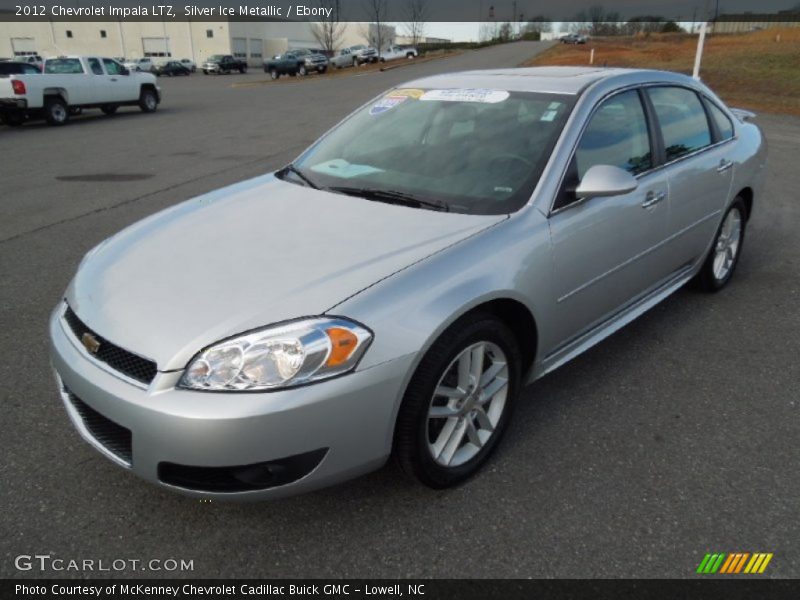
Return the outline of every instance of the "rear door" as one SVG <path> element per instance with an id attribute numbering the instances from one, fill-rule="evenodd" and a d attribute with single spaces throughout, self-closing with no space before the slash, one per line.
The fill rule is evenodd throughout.
<path id="1" fill-rule="evenodd" d="M 587 123 L 569 166 L 549 219 L 554 262 L 554 301 L 558 318 L 559 337 L 564 343 L 598 325 L 667 278 L 670 274 L 669 261 L 663 246 L 668 223 L 667 178 L 664 172 L 656 168 L 656 144 L 652 138 L 640 90 L 632 89 L 612 95 L 601 102 Z M 625 169 L 638 179 L 638 188 L 629 193 L 611 197 L 577 198 L 573 192 L 582 176 L 593 165 L 611 165 Z"/>
<path id="2" fill-rule="evenodd" d="M 731 156 L 733 135 L 733 125 L 719 108 L 704 105 L 698 93 L 691 89 L 677 86 L 653 86 L 646 90 L 654 112 L 665 151 L 665 171 L 668 177 L 670 198 L 670 217 L 668 227 L 670 253 L 673 269 L 690 264 L 702 258 L 712 240 L 729 197 L 733 173 Z M 718 125 L 714 118 L 714 111 L 720 113 Z"/>
<path id="3" fill-rule="evenodd" d="M 91 76 L 91 84 L 93 89 L 91 101 L 99 103 L 110 102 L 119 100 L 119 90 L 111 76 L 107 74 L 103 66 L 101 59 L 96 57 L 88 57 L 86 61 L 89 73 Z"/>

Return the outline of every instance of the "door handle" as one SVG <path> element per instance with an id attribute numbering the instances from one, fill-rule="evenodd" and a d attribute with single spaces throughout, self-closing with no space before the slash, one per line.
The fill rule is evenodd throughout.
<path id="1" fill-rule="evenodd" d="M 729 169 L 733 166 L 733 162 L 722 159 L 719 164 L 719 165 L 716 169 L 718 173 L 723 173 Z"/>
<path id="2" fill-rule="evenodd" d="M 110 81 L 115 82 L 119 80 L 116 78 L 111 78 Z"/>
<path id="3" fill-rule="evenodd" d="M 648 208 L 653 206 L 662 201 L 666 198 L 666 191 L 661 191 L 657 192 L 650 190 L 646 195 L 644 200 L 641 205 L 644 208 Z"/>

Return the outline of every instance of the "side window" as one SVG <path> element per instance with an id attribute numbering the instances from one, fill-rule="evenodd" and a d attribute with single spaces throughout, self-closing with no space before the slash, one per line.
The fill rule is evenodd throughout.
<path id="1" fill-rule="evenodd" d="M 23 74 L 40 74 L 40 70 L 34 66 L 32 65 L 24 64 L 26 65 L 22 65 L 22 69 L 21 69 Z"/>
<path id="2" fill-rule="evenodd" d="M 96 58 L 89 58 L 88 63 L 93 74 L 98 75 L 103 75 L 104 73 L 100 61 Z"/>
<path id="3" fill-rule="evenodd" d="M 727 115 L 711 101 L 707 101 L 706 104 L 709 110 L 711 117 L 715 123 L 720 135 L 720 141 L 731 139 L 734 134 L 734 129 L 733 124 Z"/>
<path id="4" fill-rule="evenodd" d="M 103 59 L 103 64 L 105 65 L 106 71 L 109 75 L 120 75 L 120 66 L 117 62 L 110 59 Z"/>
<path id="5" fill-rule="evenodd" d="M 676 87 L 656 87 L 647 89 L 661 128 L 667 161 L 674 160 L 711 144 L 711 134 L 705 111 L 697 94 L 689 89 Z"/>
<path id="6" fill-rule="evenodd" d="M 622 168 L 633 174 L 638 174 L 653 167 L 653 163 L 646 117 L 638 92 L 631 90 L 616 95 L 604 101 L 595 112 L 586 128 L 578 145 L 575 156 L 578 180 L 583 177 L 587 170 L 594 165 L 610 165 Z"/>

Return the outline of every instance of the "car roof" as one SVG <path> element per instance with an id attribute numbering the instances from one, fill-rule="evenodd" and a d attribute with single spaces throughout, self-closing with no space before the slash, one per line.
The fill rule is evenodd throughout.
<path id="1" fill-rule="evenodd" d="M 575 66 L 547 66 L 541 67 L 464 71 L 421 78 L 404 84 L 409 87 L 436 88 L 488 88 L 512 91 L 554 93 L 576 95 L 592 84 L 602 80 L 612 81 L 616 79 L 622 85 L 631 84 L 633 79 L 659 81 L 692 80 L 687 76 L 663 71 L 636 69 L 586 67 Z"/>

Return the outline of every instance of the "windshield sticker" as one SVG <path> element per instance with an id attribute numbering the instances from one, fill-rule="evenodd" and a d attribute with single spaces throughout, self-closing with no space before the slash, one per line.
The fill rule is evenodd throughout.
<path id="1" fill-rule="evenodd" d="M 369 115 L 376 115 L 381 114 L 391 109 L 405 101 L 410 97 L 408 96 L 396 95 L 392 94 L 381 99 L 370 108 Z"/>
<path id="2" fill-rule="evenodd" d="M 485 103 L 492 104 L 505 101 L 509 96 L 509 92 L 504 90 L 480 89 L 441 89 L 426 91 L 419 99 L 423 101 L 445 101 L 466 102 Z"/>
<path id="3" fill-rule="evenodd" d="M 391 91 L 387 96 L 393 97 L 402 96 L 418 99 L 425 93 L 424 90 L 411 88 L 403 88 L 397 89 Z"/>
<path id="4" fill-rule="evenodd" d="M 315 165 L 310 168 L 312 171 L 345 179 L 381 172 L 381 170 L 368 165 L 353 164 L 343 159 L 334 159 Z"/>
<path id="5" fill-rule="evenodd" d="M 548 110 L 541 115 L 540 121 L 544 121 L 548 122 L 553 121 L 557 114 L 557 110 Z"/>

